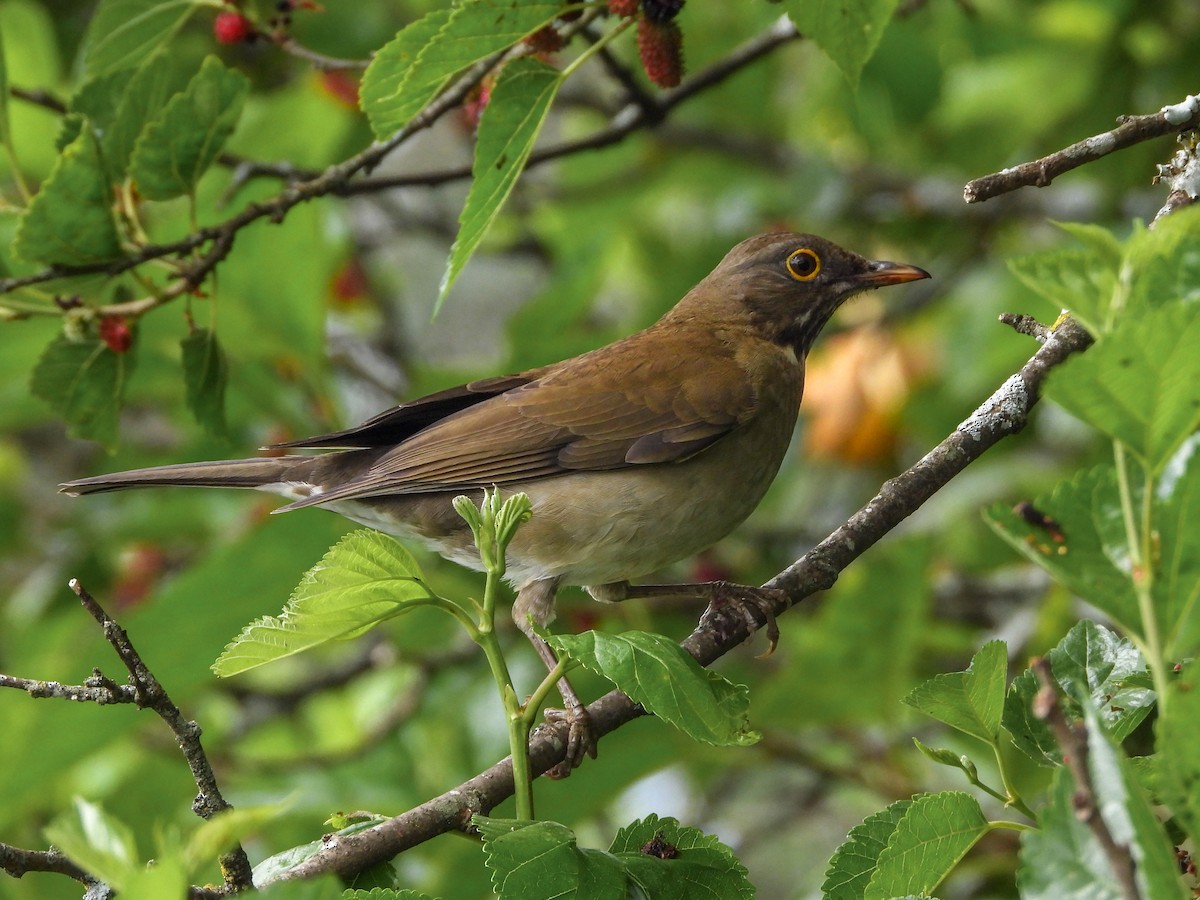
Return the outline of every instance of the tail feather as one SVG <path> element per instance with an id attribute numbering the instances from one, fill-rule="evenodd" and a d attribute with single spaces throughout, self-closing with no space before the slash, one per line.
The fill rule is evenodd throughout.
<path id="1" fill-rule="evenodd" d="M 237 488 L 261 488 L 277 484 L 304 482 L 309 468 L 317 457 L 309 456 L 284 456 L 178 464 L 131 470 L 71 481 L 59 485 L 59 491 L 74 496 L 135 488 L 172 485 Z"/>

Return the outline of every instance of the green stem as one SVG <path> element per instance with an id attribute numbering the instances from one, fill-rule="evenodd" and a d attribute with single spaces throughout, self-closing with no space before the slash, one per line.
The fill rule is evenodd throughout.
<path id="1" fill-rule="evenodd" d="M 1015 830 L 1021 832 L 1035 830 L 1035 826 L 1006 820 L 997 820 L 993 821 L 989 821 L 987 825 L 988 830 L 1003 829 Z"/>
<path id="2" fill-rule="evenodd" d="M 977 785 L 999 799 L 1008 807 L 1012 807 L 1027 817 L 1036 824 L 1039 820 L 1035 812 L 1023 801 L 1018 793 L 1013 788 L 998 745 L 993 743 L 992 747 L 1004 792 L 1003 797 L 982 784 Z"/>
<path id="3" fill-rule="evenodd" d="M 547 696 L 554 688 L 570 667 L 569 660 L 559 659 L 558 663 L 554 669 L 549 671 L 547 675 L 530 696 L 524 706 L 524 716 L 527 728 L 531 728 Z"/>
<path id="4" fill-rule="evenodd" d="M 495 606 L 504 569 L 502 564 L 486 573 L 482 615 L 478 626 L 472 628 L 474 639 L 483 650 L 501 699 L 507 725 L 514 783 L 514 793 L 517 817 L 530 822 L 534 817 L 533 793 L 528 754 L 528 737 L 531 726 L 518 699 L 499 639 L 494 628 Z"/>
<path id="5" fill-rule="evenodd" d="M 625 19 L 611 30 L 603 35 L 593 44 L 586 49 L 575 59 L 562 70 L 560 77 L 563 82 L 586 61 L 618 36 L 634 22 L 634 18 Z"/>
<path id="6" fill-rule="evenodd" d="M 1119 494 L 1131 565 L 1131 578 L 1137 600 L 1144 638 L 1139 643 L 1151 672 L 1157 695 L 1160 712 L 1165 712 L 1168 682 L 1153 597 L 1152 518 L 1154 483 L 1153 476 L 1147 471 L 1144 477 L 1142 505 L 1139 514 L 1134 505 L 1129 468 L 1130 462 L 1124 443 L 1114 440 L 1114 456 L 1117 473 Z"/>

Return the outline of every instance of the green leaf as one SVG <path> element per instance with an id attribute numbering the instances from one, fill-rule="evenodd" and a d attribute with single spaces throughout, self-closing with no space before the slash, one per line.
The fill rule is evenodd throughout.
<path id="1" fill-rule="evenodd" d="M 505 49 L 552 20 L 562 12 L 562 4 L 532 0 L 468 0 L 451 9 L 436 9 L 409 25 L 377 53 L 364 74 L 360 94 L 362 107 L 376 136 L 383 141 L 403 127 L 460 71 L 475 62 Z"/>
<path id="2" fill-rule="evenodd" d="M 1061 248 L 1016 258 L 1009 261 L 1009 270 L 1027 287 L 1050 303 L 1056 313 L 1068 308 L 1092 335 L 1100 334 L 1106 321 L 1117 284 L 1118 261 L 1103 253 L 1093 244 L 1085 249 Z"/>
<path id="3" fill-rule="evenodd" d="M 50 174 L 20 219 L 14 244 L 16 254 L 29 261 L 48 264 L 79 265 L 111 260 L 121 255 L 121 249 L 112 215 L 110 186 L 99 158 L 96 142 L 90 128 L 84 127 L 58 157 Z"/>
<path id="4" fill-rule="evenodd" d="M 1065 713 L 1071 718 L 1081 717 L 1081 701 L 1085 700 L 1094 706 L 1109 732 L 1118 740 L 1123 740 L 1144 720 L 1156 702 L 1156 694 L 1141 683 L 1146 667 L 1140 654 L 1130 641 L 1093 622 L 1085 620 L 1077 623 L 1048 655 L 1052 673 L 1066 695 L 1062 700 Z M 1041 686 L 1031 669 L 1014 678 L 1005 701 L 1003 723 L 1018 747 L 1037 763 L 1054 766 L 1061 764 L 1061 753 L 1047 725 L 1032 714 L 1032 702 Z"/>
<path id="5" fill-rule="evenodd" d="M 1196 752 L 1200 744 L 1200 661 L 1193 660 L 1183 670 L 1171 688 L 1165 712 L 1156 723 L 1156 759 L 1155 774 L 1161 800 L 1185 827 L 1194 842 L 1200 838 L 1200 753 Z"/>
<path id="6" fill-rule="evenodd" d="M 190 74 L 174 54 L 161 50 L 148 59 L 136 70 L 126 70 L 103 80 L 107 82 L 120 80 L 123 84 L 114 99 L 117 105 L 113 108 L 111 121 L 103 129 L 101 144 L 103 160 L 114 180 L 124 179 L 138 138 L 146 127 L 157 119 L 170 99 L 187 88 Z"/>
<path id="7" fill-rule="evenodd" d="M 958 769 L 966 773 L 968 777 L 973 779 L 977 777 L 977 767 L 970 758 L 965 755 L 956 753 L 946 748 L 936 748 L 925 745 L 918 738 L 912 737 L 913 743 L 924 756 L 937 764 Z"/>
<path id="8" fill-rule="evenodd" d="M 353 637 L 386 620 L 434 600 L 413 557 L 393 538 L 365 528 L 344 536 L 303 578 L 294 591 L 280 617 L 264 617 L 250 624 L 231 642 L 211 668 L 220 676 L 229 676 L 331 641 Z"/>
<path id="9" fill-rule="evenodd" d="M 227 428 L 225 417 L 225 393 L 227 377 L 227 363 L 224 352 L 215 334 L 207 329 L 197 329 L 182 340 L 181 344 L 183 369 L 185 381 L 187 403 L 198 423 L 213 435 L 224 436 Z"/>
<path id="10" fill-rule="evenodd" d="M 1068 769 L 1060 768 L 1055 774 L 1049 801 L 1040 811 L 1040 827 L 1023 833 L 1017 879 L 1020 895 L 1024 900 L 1120 900 L 1122 893 L 1112 874 L 1107 858 L 1089 827 L 1076 816 L 1074 806 L 1075 784 Z"/>
<path id="11" fill-rule="evenodd" d="M 578 847 L 575 836 L 566 826 L 553 822 L 528 822 L 475 816 L 472 820 L 483 836 L 488 868 L 492 870 L 493 887 L 502 900 L 537 900 L 568 897 L 622 900 L 629 897 L 652 897 L 658 900 L 685 900 L 690 897 L 753 898 L 754 890 L 746 879 L 746 871 L 729 850 L 714 837 L 680 825 L 675 819 L 652 816 L 621 829 L 607 852 Z"/>
<path id="12" fill-rule="evenodd" d="M 227 809 L 202 822 L 189 837 L 183 853 L 189 871 L 200 871 L 207 863 L 233 848 L 239 841 L 260 830 L 267 824 L 278 819 L 286 808 L 287 802 Z"/>
<path id="13" fill-rule="evenodd" d="M 1165 635 L 1164 654 L 1168 659 L 1195 655 L 1200 649 L 1200 615 L 1196 612 L 1200 603 L 1200 530 L 1195 526 L 1200 517 L 1200 452 L 1200 437 L 1193 436 L 1165 466 L 1156 487 L 1151 516 L 1158 536 L 1154 568 L 1153 595 L 1161 633 Z"/>
<path id="14" fill-rule="evenodd" d="M 1114 560 L 1129 557 L 1112 555 L 1100 535 L 1108 532 L 1108 522 L 1122 514 L 1115 471 L 1110 465 L 1078 473 L 1072 481 L 1057 485 L 1049 498 L 1038 498 L 1032 503 L 1037 512 L 1050 517 L 1058 528 L 1052 529 L 1032 523 L 1008 506 L 997 504 L 985 511 L 985 519 L 1001 537 L 1020 553 L 1043 568 L 1071 591 L 1096 606 L 1127 629 L 1137 629 L 1141 618 L 1128 572 L 1114 564 Z"/>
<path id="15" fill-rule="evenodd" d="M 1136 881 L 1143 897 L 1184 899 L 1185 893 L 1178 871 L 1171 843 L 1152 808 L 1124 754 L 1113 743 L 1093 703 L 1085 702 L 1082 708 L 1088 748 L 1087 762 L 1097 813 L 1102 817 L 1116 844 L 1128 847 L 1133 857 Z"/>
<path id="16" fill-rule="evenodd" d="M 512 190 L 531 152 L 551 104 L 563 79 L 554 68 L 524 57 L 508 64 L 501 74 L 481 118 L 473 166 L 473 180 L 460 220 L 460 229 L 453 246 L 441 284 L 437 304 L 441 304 L 469 258 L 474 252 Z"/>
<path id="17" fill-rule="evenodd" d="M 435 900 L 433 896 L 420 891 L 408 889 L 394 889 L 377 887 L 370 890 L 347 890 L 340 895 L 340 900 Z"/>
<path id="18" fill-rule="evenodd" d="M 70 859 L 90 874 L 119 891 L 140 866 L 137 850 L 132 830 L 123 822 L 107 813 L 103 808 L 76 796 L 72 810 L 64 812 L 45 828 L 46 838 Z"/>
<path id="19" fill-rule="evenodd" d="M 898 0 L 784 0 L 784 7 L 799 31 L 813 40 L 842 71 L 852 87 L 856 89 L 862 71 L 876 49 L 897 5 Z"/>
<path id="20" fill-rule="evenodd" d="M 862 900 L 868 884 L 875 872 L 879 857 L 887 845 L 902 818 L 912 804 L 912 800 L 899 800 L 871 816 L 850 830 L 846 840 L 836 851 L 830 861 L 821 890 L 824 900 Z"/>
<path id="21" fill-rule="evenodd" d="M 1141 228 L 1129 238 L 1126 256 L 1126 263 L 1131 279 L 1126 305 L 1128 317 L 1138 317 L 1145 309 L 1183 302 L 1194 302 L 1200 298 L 1200 209 L 1188 207 L 1156 221 L 1153 229 Z"/>
<path id="22" fill-rule="evenodd" d="M 200 178 L 217 157 L 236 125 L 249 90 L 249 80 L 239 72 L 226 68 L 215 56 L 208 56 L 183 93 L 173 97 L 155 120 L 145 127 L 135 145 L 130 163 L 130 175 L 136 182 L 141 195 L 152 200 L 163 200 L 192 193 Z"/>
<path id="23" fill-rule="evenodd" d="M 1200 340 L 1200 306 L 1195 304 L 1146 309 L 1135 318 L 1125 320 L 1086 353 L 1077 355 L 1052 372 L 1046 387 L 1046 396 L 1111 438 L 1122 442 L 1145 463 L 1152 475 L 1157 475 L 1183 441 L 1200 426 Z"/>
<path id="24" fill-rule="evenodd" d="M 699 665 L 694 658 L 669 638 L 654 633 L 631 631 L 618 635 L 590 631 L 577 635 L 551 635 L 546 638 L 552 647 L 580 662 L 587 668 L 607 678 L 649 712 L 670 723 L 697 740 L 717 746 L 749 745 L 757 742 L 761 737 L 748 726 L 748 690 Z"/>
<path id="25" fill-rule="evenodd" d="M 117 443 L 119 413 L 122 407 L 127 383 L 136 363 L 136 352 L 117 353 L 109 349 L 103 341 L 94 338 L 76 342 L 60 334 L 46 348 L 31 374 L 30 391 L 45 402 L 68 423 L 70 436 L 97 441 L 111 448 Z"/>
<path id="26" fill-rule="evenodd" d="M 916 796 L 894 829 L 885 848 L 879 855 L 876 866 L 864 893 L 865 900 L 886 900 L 893 897 L 930 893 L 989 828 L 976 799 L 963 792 L 943 792 Z"/>
<path id="27" fill-rule="evenodd" d="M 1003 641 L 995 640 L 984 645 L 974 656 L 968 669 L 963 672 L 940 674 L 916 687 L 904 699 L 905 703 L 954 728 L 993 744 L 997 741 L 1004 698 L 1007 669 L 1007 648 Z"/>
<path id="28" fill-rule="evenodd" d="M 91 18 L 83 46 L 83 57 L 88 78 L 93 78 L 124 68 L 136 67 L 169 40 L 198 6 L 193 0 L 101 0 Z"/>

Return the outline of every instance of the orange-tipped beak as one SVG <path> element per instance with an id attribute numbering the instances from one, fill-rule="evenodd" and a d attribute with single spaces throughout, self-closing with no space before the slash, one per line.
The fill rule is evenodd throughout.
<path id="1" fill-rule="evenodd" d="M 923 279 L 932 277 L 928 272 L 916 266 L 888 261 L 872 261 L 868 272 L 860 276 L 858 280 L 870 287 L 875 287 L 896 284 Z"/>

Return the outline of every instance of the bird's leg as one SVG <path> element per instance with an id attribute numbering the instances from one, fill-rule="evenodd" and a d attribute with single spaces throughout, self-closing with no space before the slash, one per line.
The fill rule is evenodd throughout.
<path id="1" fill-rule="evenodd" d="M 565 720 L 569 726 L 566 753 L 563 761 L 545 774 L 552 778 L 564 778 L 581 763 L 585 754 L 595 758 L 597 754 L 596 742 L 585 706 L 566 677 L 562 676 L 556 684 L 564 704 L 564 710 L 546 709 L 546 719 L 552 722 Z M 553 650 L 531 627 L 531 623 L 544 628 L 555 618 L 554 602 L 558 578 L 531 582 L 523 586 L 518 592 L 512 611 L 514 622 L 527 637 L 550 671 L 554 671 L 559 662 Z"/>
<path id="2" fill-rule="evenodd" d="M 624 582 L 588 587 L 588 592 L 596 599 L 603 602 L 617 602 L 628 599 L 648 599 L 658 597 L 679 597 L 705 600 L 708 606 L 701 618 L 702 625 L 722 606 L 728 606 L 740 614 L 751 633 L 759 628 L 759 619 L 754 614 L 754 610 L 760 612 L 764 620 L 769 644 L 762 657 L 770 656 L 777 647 L 780 635 L 775 615 L 775 607 L 784 597 L 784 592 L 777 589 L 744 585 L 726 581 L 686 584 L 650 584 L 634 585 Z"/>

